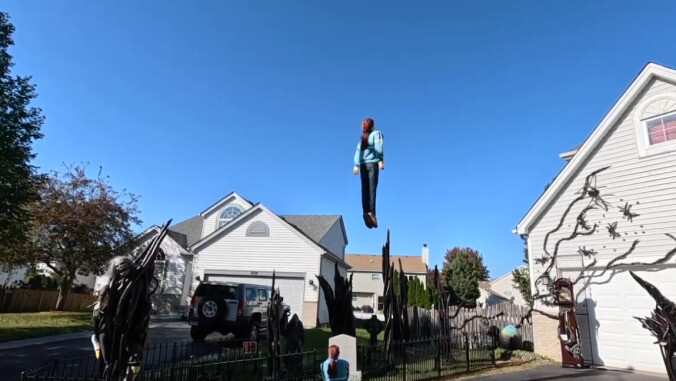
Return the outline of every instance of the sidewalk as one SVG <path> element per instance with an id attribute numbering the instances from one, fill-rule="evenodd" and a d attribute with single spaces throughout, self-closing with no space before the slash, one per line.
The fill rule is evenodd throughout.
<path id="1" fill-rule="evenodd" d="M 11 341 L 0 343 L 0 352 L 7 350 L 28 347 L 28 346 L 41 345 L 65 341 L 85 339 L 89 339 L 94 332 L 91 330 L 65 334 L 55 335 Z M 151 327 L 163 322 L 174 321 L 179 321 L 180 319 L 179 315 L 162 315 L 157 317 L 151 317 L 150 326 Z"/>

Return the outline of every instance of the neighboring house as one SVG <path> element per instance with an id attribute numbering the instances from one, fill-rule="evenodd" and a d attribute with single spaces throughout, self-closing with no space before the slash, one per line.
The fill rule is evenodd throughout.
<path id="1" fill-rule="evenodd" d="M 490 290 L 495 293 L 506 298 L 508 300 L 517 305 L 525 305 L 529 304 L 525 301 L 518 288 L 514 286 L 514 278 L 511 270 L 500 277 L 492 279 L 488 281 Z M 527 268 L 526 264 L 518 267 L 516 269 L 522 269 Z"/>
<path id="2" fill-rule="evenodd" d="M 480 297 L 476 300 L 477 306 L 486 307 L 495 305 L 503 303 L 511 303 L 511 299 L 504 296 L 491 289 L 491 285 L 489 281 L 480 281 L 479 284 Z"/>
<path id="3" fill-rule="evenodd" d="M 371 306 L 376 312 L 383 309 L 383 290 L 382 267 L 382 255 L 357 254 L 345 254 L 345 260 L 353 268 L 348 272 L 353 275 L 353 307 Z M 429 250 L 426 244 L 423 247 L 421 256 L 401 256 L 394 255 L 390 256 L 391 262 L 395 264 L 395 268 L 401 272 L 401 265 L 407 276 L 416 276 L 422 281 L 423 285 L 427 286 L 427 275 L 429 260 Z"/>
<path id="4" fill-rule="evenodd" d="M 617 263 L 650 262 L 663 257 L 676 247 L 676 242 L 664 233 L 676 234 L 676 114 L 676 71 L 650 62 L 640 73 L 582 145 L 561 155 L 568 163 L 518 224 L 515 233 L 526 236 L 530 259 L 531 283 L 543 272 L 543 266 L 536 261 L 544 256 L 545 235 L 558 225 L 566 209 L 582 187 L 586 176 L 596 169 L 611 166 L 596 177 L 601 194 L 611 205 L 607 213 L 601 207 L 588 211 L 586 220 L 601 227 L 599 233 L 562 242 L 553 275 L 575 278 L 584 267 L 591 266 L 588 273 L 599 274 L 609 261 L 626 252 L 634 239 L 640 238 L 640 242 L 630 256 Z M 656 340 L 634 317 L 649 316 L 655 305 L 653 299 L 629 276 L 628 269 L 657 286 L 670 300 L 676 300 L 676 264 L 673 258 L 666 263 L 652 266 L 629 266 L 617 271 L 611 271 L 586 283 L 580 282 L 576 288 L 578 321 L 582 338 L 582 353 L 587 362 L 605 366 L 666 373 Z M 535 313 L 533 317 L 535 350 L 554 358 L 562 358 L 557 333 L 558 322 Z M 584 204 L 573 207 L 561 230 L 549 236 L 547 250 L 551 253 L 556 242 L 570 233 Z M 641 214 L 632 221 L 623 218 L 618 209 L 626 203 L 633 205 L 631 212 Z M 580 247 L 597 250 L 597 263 L 577 253 Z M 613 239 L 606 231 L 608 224 L 618 222 L 617 229 L 622 239 Z M 550 311 L 556 311 L 538 303 L 537 307 Z"/>
<path id="5" fill-rule="evenodd" d="M 333 285 L 334 268 L 337 262 L 340 274 L 345 275 L 349 266 L 344 260 L 344 249 L 348 242 L 342 217 L 338 215 L 277 215 L 259 202 L 255 204 L 232 192 L 195 216 L 170 227 L 170 233 L 161 246 L 167 261 L 163 276 L 164 291 L 160 295 L 170 303 L 173 310 L 180 308 L 185 309 L 193 292 L 200 280 L 245 282 L 271 286 L 273 270 L 276 275 L 276 286 L 293 314 L 297 314 L 307 328 L 328 322 L 328 312 L 315 275 L 322 274 Z M 147 242 L 159 230 L 156 226 L 143 233 Z"/>
<path id="6" fill-rule="evenodd" d="M 6 285 L 7 286 L 15 286 L 26 280 L 30 268 L 25 266 L 16 268 L 10 272 L 0 272 L 0 286 Z M 83 285 L 90 289 L 94 288 L 96 275 L 82 275 L 78 273 L 73 283 L 74 286 Z M 54 271 L 45 264 L 43 263 L 39 263 L 34 266 L 38 272 L 43 275 L 53 277 Z"/>

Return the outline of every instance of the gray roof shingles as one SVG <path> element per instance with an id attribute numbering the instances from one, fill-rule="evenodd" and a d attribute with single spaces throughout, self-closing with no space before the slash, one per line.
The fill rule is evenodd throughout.
<path id="1" fill-rule="evenodd" d="M 280 217 L 298 229 L 307 236 L 318 244 L 328 232 L 333 225 L 341 219 L 341 215 L 280 215 Z M 171 236 L 180 244 L 189 247 L 200 240 L 201 236 L 204 219 L 199 215 L 193 217 L 178 223 L 170 227 L 170 231 L 177 233 Z M 185 240 L 181 237 L 184 236 Z"/>
<path id="2" fill-rule="evenodd" d="M 298 228 L 310 238 L 318 243 L 322 240 L 332 226 L 341 219 L 341 215 L 280 215 L 281 218 Z"/>
<path id="3" fill-rule="evenodd" d="M 186 248 L 192 245 L 200 240 L 202 232 L 203 222 L 204 218 L 199 215 L 193 217 L 178 223 L 170 227 L 169 229 L 175 232 L 183 234 L 186 238 Z"/>

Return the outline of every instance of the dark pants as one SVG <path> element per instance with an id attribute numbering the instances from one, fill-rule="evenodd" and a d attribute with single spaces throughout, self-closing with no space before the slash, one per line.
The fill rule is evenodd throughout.
<path id="1" fill-rule="evenodd" d="M 362 200 L 362 206 L 364 214 L 371 212 L 375 215 L 376 211 L 376 193 L 378 182 L 378 178 L 379 170 L 378 163 L 364 163 L 360 165 Z"/>

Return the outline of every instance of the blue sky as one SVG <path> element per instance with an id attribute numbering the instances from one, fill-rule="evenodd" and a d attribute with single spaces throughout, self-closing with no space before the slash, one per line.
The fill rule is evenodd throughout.
<path id="1" fill-rule="evenodd" d="M 433 1 L 426 2 L 366 1 L 115 1 L 40 1 L 8 0 L 3 5 L 15 26 L 15 73 L 32 75 L 46 119 L 43 139 L 34 145 L 42 171 L 62 168 L 62 163 L 88 162 L 94 171 L 100 164 L 114 186 L 138 193 L 144 226 L 189 218 L 233 190 L 282 214 L 343 214 L 349 239 L 348 252 L 379 253 L 388 227 L 391 231 L 393 254 L 419 254 L 423 242 L 429 244 L 432 262 L 441 264 L 445 249 L 467 245 L 482 252 L 492 276 L 498 276 L 521 263 L 522 241 L 510 232 L 564 164 L 557 154 L 582 143 L 647 61 L 676 66 L 675 29 L 659 15 L 676 13 L 676 1 Z M 379 229 L 367 230 L 362 222 L 358 178 L 352 174 L 352 160 L 362 117 L 371 116 L 385 135 L 386 169 L 381 175 L 378 198 Z"/>

